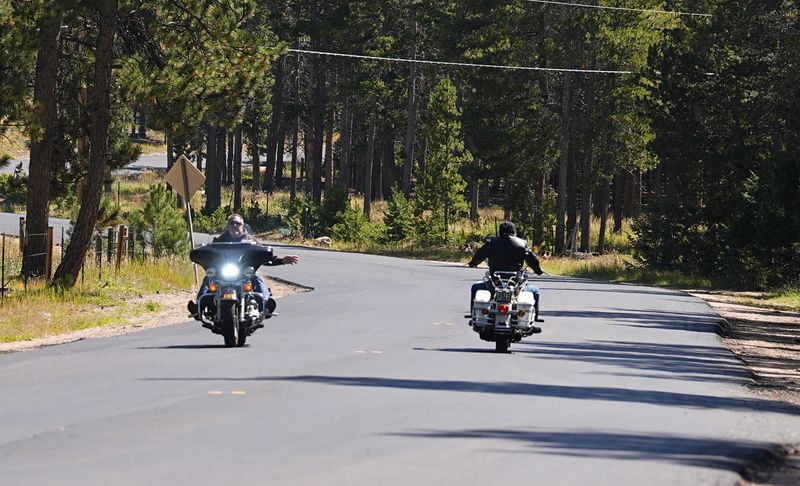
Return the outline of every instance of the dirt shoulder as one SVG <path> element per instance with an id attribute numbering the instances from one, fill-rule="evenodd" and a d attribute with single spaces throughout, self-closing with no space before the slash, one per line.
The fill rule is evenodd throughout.
<path id="1" fill-rule="evenodd" d="M 727 322 L 721 333 L 724 344 L 742 360 L 752 373 L 754 380 L 751 388 L 754 392 L 771 400 L 800 404 L 800 313 L 790 311 L 747 306 L 740 303 L 742 299 L 750 296 L 745 293 L 706 291 L 691 291 L 690 294 L 706 301 Z M 800 445 L 785 444 L 775 449 L 771 456 L 749 466 L 744 474 L 747 480 L 742 482 L 742 486 L 779 485 L 800 485 Z"/>
<path id="2" fill-rule="evenodd" d="M 113 326 L 90 328 L 70 333 L 10 343 L 0 343 L 0 353 L 25 351 L 47 346 L 51 346 L 73 342 L 86 339 L 103 338 L 132 333 L 154 328 L 184 323 L 190 320 L 186 307 L 187 301 L 195 298 L 195 292 L 183 291 L 176 291 L 168 293 L 150 295 L 128 300 L 124 304 L 131 308 L 150 308 L 155 310 L 137 316 L 133 316 L 125 321 Z M 312 290 L 310 288 L 269 277 L 268 282 L 274 298 L 279 299 L 284 296 Z"/>

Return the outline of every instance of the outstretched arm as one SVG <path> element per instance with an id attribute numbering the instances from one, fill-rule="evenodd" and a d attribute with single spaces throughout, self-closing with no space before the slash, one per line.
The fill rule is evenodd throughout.
<path id="1" fill-rule="evenodd" d="M 281 260 L 283 264 L 289 264 L 293 265 L 299 263 L 299 256 L 295 255 L 288 255 L 278 259 Z"/>
<path id="2" fill-rule="evenodd" d="M 543 270 L 541 269 L 540 262 L 538 258 L 532 250 L 528 247 L 526 249 L 525 258 L 526 262 L 530 268 L 532 268 L 537 275 L 543 275 Z"/>
<path id="3" fill-rule="evenodd" d="M 472 259 L 468 264 L 471 267 L 476 267 L 488 257 L 489 251 L 489 242 L 487 242 L 477 251 Z"/>

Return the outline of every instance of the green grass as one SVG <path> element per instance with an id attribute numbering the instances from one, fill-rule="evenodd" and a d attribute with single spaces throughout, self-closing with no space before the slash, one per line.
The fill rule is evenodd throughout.
<path id="1" fill-rule="evenodd" d="M 790 311 L 796 312 L 800 312 L 800 287 L 785 287 L 785 288 L 769 291 L 757 297 L 736 297 L 735 300 L 742 304 L 757 307 Z"/>
<path id="2" fill-rule="evenodd" d="M 585 259 L 555 258 L 544 261 L 541 265 L 546 272 L 556 275 L 569 276 L 620 283 L 634 283 L 665 287 L 696 288 L 708 289 L 713 287 L 712 282 L 707 278 L 673 272 L 660 271 L 649 269 L 635 262 L 632 257 L 625 255 L 604 255 Z"/>

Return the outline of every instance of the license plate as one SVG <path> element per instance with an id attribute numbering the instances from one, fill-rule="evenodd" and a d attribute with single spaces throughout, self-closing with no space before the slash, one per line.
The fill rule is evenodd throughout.
<path id="1" fill-rule="evenodd" d="M 511 292 L 507 291 L 497 291 L 495 295 L 495 299 L 496 301 L 505 302 L 509 302 L 511 299 Z"/>

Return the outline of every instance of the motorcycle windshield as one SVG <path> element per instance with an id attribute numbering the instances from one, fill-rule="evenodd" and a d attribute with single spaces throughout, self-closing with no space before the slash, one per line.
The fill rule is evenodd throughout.
<path id="1" fill-rule="evenodd" d="M 191 251 L 189 256 L 191 261 L 200 265 L 205 269 L 210 267 L 219 268 L 224 265 L 233 263 L 243 267 L 252 267 L 257 270 L 261 265 L 269 261 L 271 253 L 266 247 L 256 243 L 245 243 L 237 242 L 235 243 L 213 243 L 201 246 Z"/>

